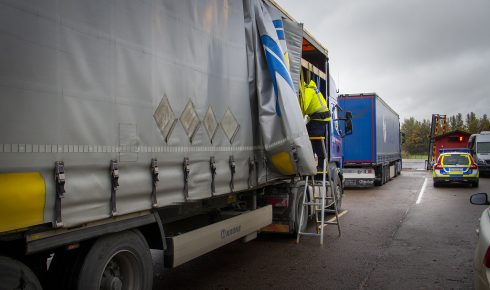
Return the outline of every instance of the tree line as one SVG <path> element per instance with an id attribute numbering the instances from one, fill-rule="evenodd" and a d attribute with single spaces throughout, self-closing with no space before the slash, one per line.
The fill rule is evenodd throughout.
<path id="1" fill-rule="evenodd" d="M 410 119 L 405 119 L 401 127 L 401 131 L 404 135 L 404 142 L 402 146 L 402 151 L 404 155 L 418 155 L 427 154 L 430 138 L 431 120 L 425 119 L 421 121 L 417 120 L 413 117 L 408 118 Z M 490 121 L 486 113 L 482 115 L 484 116 L 478 117 L 473 111 L 465 115 L 464 121 L 461 113 L 446 117 L 447 125 L 447 132 L 458 130 L 467 132 L 471 134 L 478 133 L 482 131 L 490 131 Z"/>

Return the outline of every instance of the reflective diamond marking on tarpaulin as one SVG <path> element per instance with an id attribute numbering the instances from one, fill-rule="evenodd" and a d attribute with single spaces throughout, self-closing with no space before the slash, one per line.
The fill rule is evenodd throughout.
<path id="1" fill-rule="evenodd" d="M 196 111 L 195 110 L 192 101 L 189 101 L 186 106 L 180 118 L 180 122 L 181 122 L 183 127 L 185 130 L 188 137 L 190 138 L 191 142 L 193 137 L 197 131 L 200 125 L 200 121 Z"/>
<path id="2" fill-rule="evenodd" d="M 166 142 L 167 142 L 177 121 L 177 119 L 170 105 L 168 98 L 164 95 L 161 100 L 158 106 L 153 115 L 153 116 L 160 131 Z"/>
<path id="3" fill-rule="evenodd" d="M 218 127 L 218 123 L 214 113 L 211 107 L 212 106 L 210 106 L 207 111 L 203 121 L 204 125 L 212 144 L 214 136 Z"/>
<path id="4" fill-rule="evenodd" d="M 226 135 L 231 143 L 233 143 L 234 138 L 236 135 L 239 129 L 239 125 L 235 117 L 232 112 L 228 109 L 227 109 L 221 121 L 221 126 Z"/>

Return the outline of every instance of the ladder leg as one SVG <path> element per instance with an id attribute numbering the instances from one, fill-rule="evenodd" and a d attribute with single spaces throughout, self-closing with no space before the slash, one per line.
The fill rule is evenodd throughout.
<path id="1" fill-rule="evenodd" d="M 323 245 L 324 234 L 325 208 L 326 190 L 327 192 L 326 184 L 327 158 L 325 154 L 325 157 L 323 161 L 323 166 L 322 187 L 322 194 L 321 192 L 322 198 L 321 215 L 321 219 L 320 228 L 321 226 L 320 235 L 321 235 L 320 240 L 320 244 Z M 324 152 L 326 153 L 325 150 L 325 146 L 323 145 Z"/>

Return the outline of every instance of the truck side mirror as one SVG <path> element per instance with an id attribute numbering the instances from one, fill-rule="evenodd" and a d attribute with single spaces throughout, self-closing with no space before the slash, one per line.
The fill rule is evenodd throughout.
<path id="1" fill-rule="evenodd" d="M 489 205 L 490 203 L 488 200 L 488 197 L 486 193 L 476 193 L 478 194 L 473 194 L 470 198 L 470 202 L 471 204 L 482 205 Z"/>
<path id="2" fill-rule="evenodd" d="M 352 119 L 352 112 L 349 111 L 345 113 L 345 115 L 346 119 L 350 119 L 348 120 Z"/>
<path id="3" fill-rule="evenodd" d="M 403 132 L 401 132 L 401 144 L 404 144 L 405 142 L 405 140 L 406 136 L 405 138 L 405 133 Z"/>
<path id="4" fill-rule="evenodd" d="M 352 125 L 353 127 L 352 123 L 352 119 L 347 117 L 347 118 L 345 122 L 345 135 L 351 135 L 353 130 Z M 347 116 L 347 114 L 345 115 Z"/>

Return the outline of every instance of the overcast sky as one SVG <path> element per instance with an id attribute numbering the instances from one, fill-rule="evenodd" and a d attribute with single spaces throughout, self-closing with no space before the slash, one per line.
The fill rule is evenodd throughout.
<path id="1" fill-rule="evenodd" d="M 401 121 L 411 116 L 421 120 L 425 118 L 430 119 L 432 113 L 452 115 L 460 112 L 464 115 L 472 110 L 479 116 L 485 113 L 490 115 L 490 0 L 406 0 L 402 1 L 384 0 L 275 0 L 299 22 L 303 22 L 305 26 L 329 51 L 332 75 L 342 93 L 375 92 L 399 113 Z"/>

